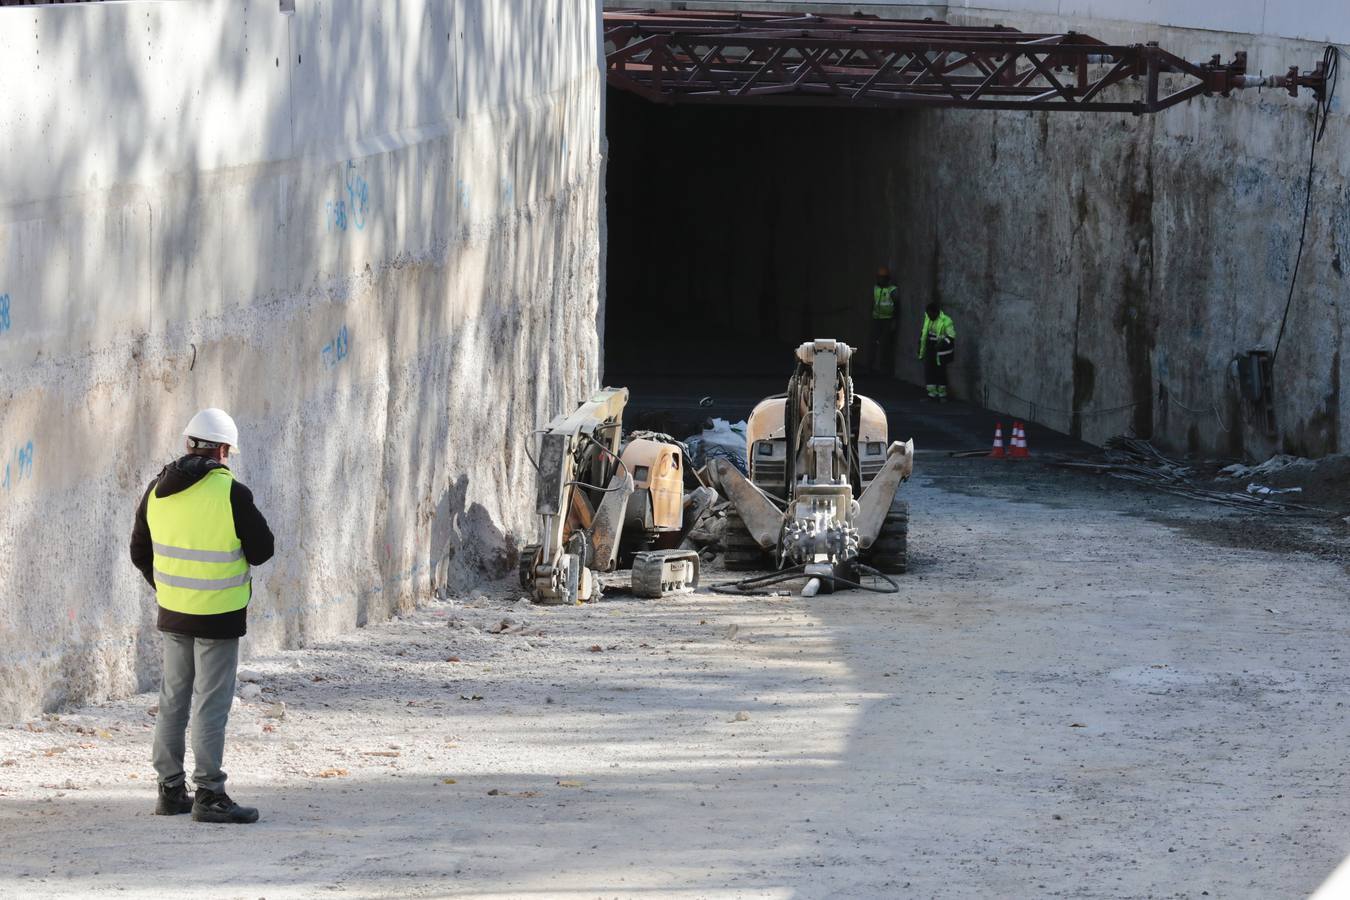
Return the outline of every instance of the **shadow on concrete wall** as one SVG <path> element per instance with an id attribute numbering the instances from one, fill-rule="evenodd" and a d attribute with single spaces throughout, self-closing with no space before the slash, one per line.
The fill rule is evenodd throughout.
<path id="1" fill-rule="evenodd" d="M 32 433 L 42 452 L 29 493 L 0 509 L 4 530 L 43 551 L 2 565 L 11 659 L 0 659 L 0 709 L 31 711 L 151 686 L 156 676 L 152 595 L 125 557 L 132 512 L 145 484 L 176 451 L 183 422 L 200 406 L 223 405 L 242 425 L 239 477 L 253 488 L 278 537 L 278 559 L 257 572 L 250 639 L 255 646 L 294 645 L 403 610 L 429 591 L 501 574 L 528 519 L 529 472 L 523 436 L 592 387 L 598 365 L 594 323 L 598 218 L 595 70 L 591 10 L 563 2 L 409 4 L 302 2 L 291 18 L 262 1 L 204 16 L 171 5 L 91 6 L 35 11 L 41 39 L 84 88 L 87 136 L 29 149 L 61 196 L 20 212 L 39 216 L 10 225 L 25 293 L 48 307 L 42 331 L 13 358 L 32 378 L 0 414 L 0 434 Z M 39 105 L 43 133 L 63 135 L 73 126 L 66 105 Z M 85 180 L 92 158 L 107 155 L 116 181 Z"/>

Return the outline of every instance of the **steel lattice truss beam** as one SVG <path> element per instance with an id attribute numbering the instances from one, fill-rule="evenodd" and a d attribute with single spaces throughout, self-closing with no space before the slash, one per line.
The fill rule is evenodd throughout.
<path id="1" fill-rule="evenodd" d="M 1301 75 L 1295 66 L 1282 76 L 1247 76 L 1245 52 L 1222 64 L 1218 55 L 1205 62 L 1190 62 L 1152 44 L 1112 45 L 1076 32 L 1032 34 L 1001 27 L 963 27 L 932 20 L 893 20 L 862 16 L 693 11 L 609 10 L 603 15 L 609 85 L 663 103 L 830 105 L 877 107 L 940 107 L 1154 113 L 1201 95 L 1227 95 L 1236 88 L 1281 87 L 1295 96 L 1301 86 L 1321 97 L 1326 75 L 1319 69 Z"/>

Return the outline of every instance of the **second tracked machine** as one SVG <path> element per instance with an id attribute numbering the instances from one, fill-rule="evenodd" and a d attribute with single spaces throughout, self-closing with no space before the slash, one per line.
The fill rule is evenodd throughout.
<path id="1" fill-rule="evenodd" d="M 746 423 L 748 478 L 726 460 L 715 460 L 710 468 L 715 482 L 730 504 L 723 536 L 725 566 L 738 570 L 763 569 L 802 576 L 806 595 L 857 583 L 868 569 L 891 576 L 907 569 L 908 505 L 897 492 L 913 471 L 914 441 L 888 442 L 888 420 L 879 404 L 855 392 L 850 366 L 854 349 L 831 338 L 802 343 L 796 351 L 796 367 L 785 394 L 766 399 L 757 405 Z"/>

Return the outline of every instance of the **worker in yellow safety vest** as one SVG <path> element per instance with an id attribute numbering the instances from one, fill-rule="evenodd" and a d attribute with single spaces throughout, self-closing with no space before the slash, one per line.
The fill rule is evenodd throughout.
<path id="1" fill-rule="evenodd" d="M 221 769 L 226 725 L 234 697 L 240 637 L 245 635 L 247 608 L 252 596 L 251 567 L 264 563 L 274 555 L 274 536 L 248 488 L 236 480 L 224 461 L 238 446 L 238 429 L 230 416 L 215 408 L 199 411 L 184 431 L 187 454 L 166 466 L 151 482 L 138 506 L 130 547 L 132 561 L 155 590 L 163 649 L 162 678 L 151 757 L 158 776 L 157 816 L 190 813 L 196 822 L 250 823 L 258 820 L 258 810 L 236 804 L 224 791 L 226 775 Z M 195 797 L 188 794 L 184 769 L 185 735 L 191 718 Z"/>
<path id="2" fill-rule="evenodd" d="M 952 319 L 942 310 L 937 300 L 927 305 L 921 332 L 918 355 L 924 366 L 927 399 L 945 403 L 948 398 L 948 370 L 953 360 L 956 333 Z"/>
<path id="3" fill-rule="evenodd" d="M 870 369 L 876 374 L 894 375 L 894 354 L 897 308 L 897 286 L 892 283 L 889 267 L 883 266 L 878 269 L 876 281 L 873 289 Z"/>

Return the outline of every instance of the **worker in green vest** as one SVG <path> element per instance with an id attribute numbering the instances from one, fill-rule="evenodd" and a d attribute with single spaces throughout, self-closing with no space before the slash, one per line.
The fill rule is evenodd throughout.
<path id="1" fill-rule="evenodd" d="M 872 318 L 872 332 L 870 368 L 876 374 L 894 375 L 894 354 L 897 306 L 897 287 L 892 283 L 889 268 L 884 266 L 878 269 L 876 282 L 873 289 Z"/>
<path id="2" fill-rule="evenodd" d="M 938 301 L 927 304 L 919 345 L 919 359 L 923 362 L 927 395 L 927 399 L 945 403 L 948 398 L 948 371 L 954 356 L 956 333 L 952 319 L 942 310 Z"/>
<path id="3" fill-rule="evenodd" d="M 225 461 L 238 445 L 238 429 L 229 415 L 215 408 L 200 411 L 185 428 L 187 454 L 164 468 L 148 487 L 137 510 L 130 548 L 132 561 L 155 590 L 163 649 L 162 677 L 152 756 L 158 779 L 157 815 L 191 814 L 197 822 L 250 823 L 258 820 L 258 810 L 236 804 L 223 790 L 227 775 L 221 770 L 226 725 L 234 696 L 240 639 L 245 633 L 247 609 L 251 596 L 251 568 L 269 560 L 274 554 L 274 537 L 248 488 L 235 480 Z M 184 768 L 185 734 L 191 719 L 195 798 L 187 793 Z"/>

